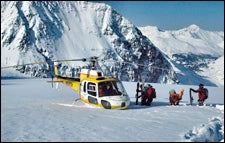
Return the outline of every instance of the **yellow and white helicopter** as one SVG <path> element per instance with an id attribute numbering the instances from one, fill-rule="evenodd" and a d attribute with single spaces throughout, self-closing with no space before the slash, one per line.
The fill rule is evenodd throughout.
<path id="1" fill-rule="evenodd" d="M 52 82 L 60 82 L 65 84 L 69 86 L 73 89 L 78 92 L 79 95 L 81 100 L 88 104 L 90 104 L 101 108 L 110 109 L 124 109 L 129 108 L 130 104 L 130 98 L 126 92 L 125 88 L 123 86 L 122 82 L 117 79 L 118 78 L 104 76 L 103 72 L 101 70 L 97 70 L 96 65 L 96 63 L 98 59 L 97 57 L 93 57 L 89 58 L 78 59 L 68 60 L 57 60 L 53 61 L 54 65 L 54 70 L 55 76 Z M 57 64 L 60 62 L 67 62 L 69 61 L 88 61 L 92 63 L 92 67 L 91 68 L 87 68 L 81 69 L 80 76 L 77 78 L 72 78 L 64 77 L 59 75 L 58 70 Z M 25 65 L 38 64 L 44 64 L 47 62 L 38 62 L 34 63 L 19 65 L 14 66 L 2 67 L 2 69 L 5 68 L 16 67 Z"/>

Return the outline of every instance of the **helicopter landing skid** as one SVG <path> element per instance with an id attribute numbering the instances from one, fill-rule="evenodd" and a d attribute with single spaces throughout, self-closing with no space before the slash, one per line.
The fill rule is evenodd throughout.
<path id="1" fill-rule="evenodd" d="M 74 105 L 74 102 L 78 102 L 76 101 L 81 100 L 81 98 L 76 98 L 73 103 Z"/>

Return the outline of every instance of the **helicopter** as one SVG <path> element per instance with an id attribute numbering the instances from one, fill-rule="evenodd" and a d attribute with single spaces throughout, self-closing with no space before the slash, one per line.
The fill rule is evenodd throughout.
<path id="1" fill-rule="evenodd" d="M 121 81 L 114 77 L 109 77 L 104 75 L 102 71 L 97 69 L 97 65 L 98 57 L 93 56 L 95 57 L 79 59 L 65 60 L 53 60 L 54 71 L 54 75 L 52 78 L 52 83 L 55 82 L 66 84 L 78 93 L 80 99 L 85 103 L 98 107 L 108 109 L 125 109 L 129 108 L 130 104 L 130 98 L 127 93 Z M 85 62 L 87 61 L 92 63 L 92 64 L 91 68 L 82 68 L 79 74 L 80 74 L 79 77 L 74 78 L 68 77 L 59 76 L 58 65 L 61 62 L 67 62 L 69 61 L 80 61 Z M 32 63 L 12 66 L 2 67 L 1 66 L 2 69 L 7 68 L 14 68 L 20 66 L 36 64 L 44 64 L 47 62 L 34 62 L 36 63 Z"/>

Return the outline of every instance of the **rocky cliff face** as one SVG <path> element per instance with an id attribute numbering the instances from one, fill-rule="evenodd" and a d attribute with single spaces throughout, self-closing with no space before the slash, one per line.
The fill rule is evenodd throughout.
<path id="1" fill-rule="evenodd" d="M 145 81 L 151 82 L 172 83 L 177 82 L 176 76 L 169 62 L 164 57 L 157 47 L 146 37 L 131 23 L 109 6 L 101 3 L 85 2 L 63 2 L 59 1 L 33 2 L 27 1 L 7 2 L 1 2 L 1 25 L 1 47 L 2 53 L 1 62 L 2 66 L 16 65 L 44 61 L 48 64 L 40 65 L 28 65 L 19 67 L 16 69 L 28 75 L 39 77 L 50 77 L 52 74 L 52 60 L 73 59 L 97 56 L 104 60 L 104 62 L 99 62 L 99 67 L 104 71 L 106 75 L 112 75 L 124 81 L 136 81 L 145 78 Z M 85 64 L 77 63 L 62 63 L 60 66 L 60 73 L 64 76 L 77 75 L 70 73 L 78 70 Z"/>

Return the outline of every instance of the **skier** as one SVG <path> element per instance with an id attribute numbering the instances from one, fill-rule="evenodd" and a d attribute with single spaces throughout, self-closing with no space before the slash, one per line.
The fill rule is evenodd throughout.
<path id="1" fill-rule="evenodd" d="M 148 85 L 144 86 L 144 90 L 142 92 L 142 96 L 141 105 L 143 105 L 150 106 L 153 100 L 153 98 L 156 98 L 156 94 L 155 89 L 151 86 L 153 85 L 147 84 Z"/>
<path id="2" fill-rule="evenodd" d="M 179 102 L 182 98 L 184 91 L 184 89 L 181 90 L 180 93 L 176 93 L 176 92 L 173 88 L 171 91 L 170 89 L 169 96 L 170 105 L 179 105 Z"/>
<path id="3" fill-rule="evenodd" d="M 192 91 L 198 93 L 198 97 L 199 99 L 198 98 L 199 106 L 202 106 L 206 98 L 207 100 L 208 96 L 208 89 L 204 88 L 204 85 L 203 84 L 199 84 L 199 88 L 196 90 L 195 90 L 191 88 L 189 89 Z"/>

